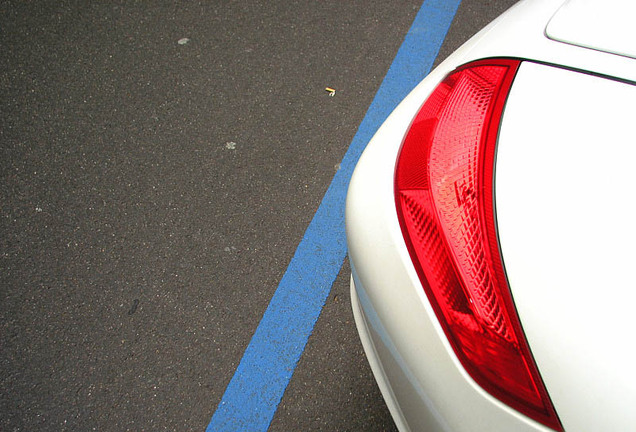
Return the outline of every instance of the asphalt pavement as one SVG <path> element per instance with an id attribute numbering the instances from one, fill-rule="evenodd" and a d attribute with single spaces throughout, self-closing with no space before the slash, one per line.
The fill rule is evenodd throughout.
<path id="1" fill-rule="evenodd" d="M 0 3 L 0 323 L 0 430 L 200 431 L 206 428 L 273 294 L 419 8 L 421 1 L 346 1 L 295 2 L 274 0 L 269 2 L 7 1 Z M 369 368 L 356 333 L 348 295 L 348 264 L 346 260 L 269 429 L 273 431 L 306 430 L 386 431 L 395 429 Z M 510 1 L 463 0 L 438 58 L 444 57 L 510 5 Z M 337 90 L 332 98 L 325 87 Z"/>

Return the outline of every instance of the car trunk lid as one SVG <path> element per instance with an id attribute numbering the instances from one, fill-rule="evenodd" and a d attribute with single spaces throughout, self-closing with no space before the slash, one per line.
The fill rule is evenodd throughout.
<path id="1" fill-rule="evenodd" d="M 636 352 L 633 336 L 636 327 L 633 315 L 636 293 L 634 273 L 636 234 L 636 203 L 634 199 L 636 146 L 633 130 L 633 102 L 636 98 L 636 85 L 556 67 L 524 62 L 519 68 L 503 114 L 498 143 L 495 199 L 500 245 L 511 292 L 526 336 L 543 380 L 565 430 L 632 430 L 636 420 L 636 368 L 632 365 Z"/>

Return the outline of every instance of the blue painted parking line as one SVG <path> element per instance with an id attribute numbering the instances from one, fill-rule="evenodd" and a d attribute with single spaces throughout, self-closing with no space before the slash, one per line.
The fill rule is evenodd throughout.
<path id="1" fill-rule="evenodd" d="M 214 414 L 206 431 L 266 431 L 275 413 L 342 264 L 346 254 L 344 210 L 347 187 L 356 163 L 369 140 L 394 108 L 429 72 L 461 0 L 426 0 L 417 15 L 353 140 L 317 211 L 297 249 Z"/>

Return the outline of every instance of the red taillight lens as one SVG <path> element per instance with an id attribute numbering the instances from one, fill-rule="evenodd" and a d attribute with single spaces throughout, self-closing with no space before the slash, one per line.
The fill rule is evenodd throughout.
<path id="1" fill-rule="evenodd" d="M 519 61 L 498 59 L 471 63 L 450 74 L 433 92 L 420 110 L 406 136 L 397 162 L 395 184 L 398 216 L 409 251 L 423 285 L 449 340 L 462 364 L 475 381 L 495 397 L 540 422 L 557 430 L 562 429 L 531 355 L 517 316 L 507 282 L 498 246 L 493 201 L 493 177 L 497 134 L 504 104 L 518 66 Z"/>

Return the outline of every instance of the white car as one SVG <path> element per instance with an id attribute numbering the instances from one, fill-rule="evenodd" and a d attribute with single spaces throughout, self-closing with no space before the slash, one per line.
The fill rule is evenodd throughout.
<path id="1" fill-rule="evenodd" d="M 358 163 L 348 191 L 346 221 L 352 275 L 351 292 L 355 319 L 370 365 L 398 428 L 403 431 L 636 431 L 636 26 L 636 1 L 530 0 L 516 4 L 442 63 L 404 100 L 374 136 Z"/>

